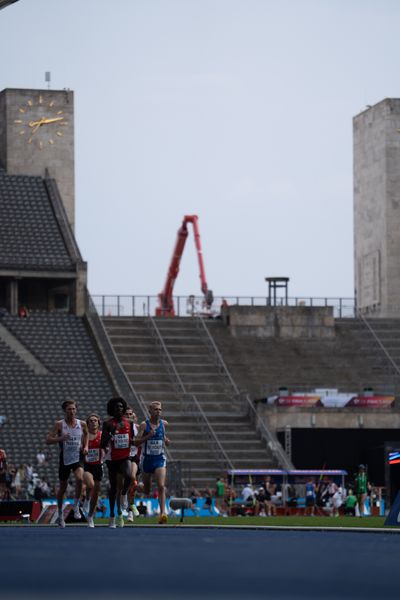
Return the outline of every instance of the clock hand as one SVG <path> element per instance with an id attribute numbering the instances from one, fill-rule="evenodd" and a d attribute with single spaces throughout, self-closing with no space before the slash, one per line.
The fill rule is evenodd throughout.
<path id="1" fill-rule="evenodd" d="M 42 123 L 46 124 L 49 123 L 57 122 L 65 119 L 63 118 L 65 117 L 60 117 L 56 118 L 42 119 Z"/>
<path id="2" fill-rule="evenodd" d="M 43 124 L 47 124 L 57 122 L 64 120 L 64 117 L 58 117 L 56 118 L 42 118 L 41 120 L 37 121 L 31 121 L 30 120 L 29 125 L 32 129 L 32 133 L 35 133 L 39 127 L 43 125 Z"/>
<path id="3" fill-rule="evenodd" d="M 44 122 L 44 119 L 39 120 L 41 121 L 31 121 L 30 120 L 29 125 L 32 129 L 32 134 L 34 134 Z"/>

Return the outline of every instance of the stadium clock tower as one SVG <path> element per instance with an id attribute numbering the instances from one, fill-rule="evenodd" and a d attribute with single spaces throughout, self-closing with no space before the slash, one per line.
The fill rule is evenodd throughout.
<path id="1" fill-rule="evenodd" d="M 9 175 L 33 175 L 55 179 L 57 183 L 70 225 L 74 230 L 74 99 L 72 91 L 39 90 L 25 89 L 5 89 L 0 94 L 0 163 Z"/>

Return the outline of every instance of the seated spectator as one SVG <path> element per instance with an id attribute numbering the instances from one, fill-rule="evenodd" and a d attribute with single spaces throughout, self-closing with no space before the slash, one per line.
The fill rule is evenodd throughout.
<path id="1" fill-rule="evenodd" d="M 22 318 L 27 318 L 29 315 L 27 307 L 23 305 L 22 304 L 19 308 L 18 313 L 19 317 Z"/>
<path id="2" fill-rule="evenodd" d="M 197 501 L 200 496 L 200 492 L 194 487 L 192 487 L 192 488 L 189 495 L 192 503 L 192 511 L 194 512 L 196 516 L 198 516 L 199 510 L 197 505 Z"/>
<path id="3" fill-rule="evenodd" d="M 46 456 L 42 449 L 37 453 L 36 458 L 38 466 L 41 466 L 46 464 Z"/>
<path id="4" fill-rule="evenodd" d="M 25 471 L 26 479 L 28 483 L 32 482 L 33 477 L 34 473 L 33 468 L 31 464 L 27 463 L 25 466 Z"/>
<path id="5" fill-rule="evenodd" d="M 203 506 L 204 510 L 208 510 L 212 516 L 213 513 L 212 504 L 212 493 L 210 489 L 208 488 L 204 490 L 205 501 Z"/>
<path id="6" fill-rule="evenodd" d="M 250 498 L 252 502 L 253 501 L 255 494 L 252 486 L 251 483 L 247 483 L 243 489 L 241 495 L 245 503 L 247 503 Z"/>
<path id="7" fill-rule="evenodd" d="M 0 415 L 0 427 L 1 427 L 6 423 L 7 419 L 5 415 Z"/>
<path id="8" fill-rule="evenodd" d="M 267 498 L 267 493 L 264 487 L 260 487 L 255 495 L 255 513 L 254 511 L 255 516 L 271 516 L 270 507 L 268 507 Z"/>
<path id="9" fill-rule="evenodd" d="M 345 515 L 348 516 L 355 516 L 356 512 L 356 507 L 358 502 L 357 498 L 354 494 L 353 490 L 349 489 L 348 495 L 345 501 Z"/>

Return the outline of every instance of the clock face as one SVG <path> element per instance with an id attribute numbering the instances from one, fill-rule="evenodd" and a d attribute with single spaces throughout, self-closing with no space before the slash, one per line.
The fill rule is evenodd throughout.
<path id="1" fill-rule="evenodd" d="M 13 120 L 19 136 L 34 148 L 41 150 L 48 146 L 52 146 L 64 136 L 65 129 L 68 125 L 68 121 L 61 106 L 57 104 L 56 100 L 50 96 L 47 99 L 44 95 L 40 95 L 35 98 L 29 99 L 23 104 L 18 107 L 17 111 L 18 117 Z"/>

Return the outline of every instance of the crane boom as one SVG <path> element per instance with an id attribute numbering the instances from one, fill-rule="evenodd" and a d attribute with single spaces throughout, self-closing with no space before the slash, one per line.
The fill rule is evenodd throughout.
<path id="1" fill-rule="evenodd" d="M 203 294 L 206 307 L 210 308 L 213 301 L 212 291 L 208 289 L 205 272 L 197 215 L 185 215 L 182 224 L 177 233 L 177 237 L 166 279 L 163 290 L 158 296 L 159 302 L 156 312 L 156 316 L 175 316 L 175 311 L 173 301 L 173 290 L 175 282 L 179 272 L 180 265 L 188 234 L 188 223 L 192 224 L 193 228 L 195 244 L 199 267 L 199 274 L 201 285 L 201 290 Z"/>

